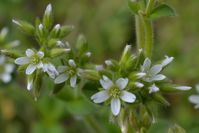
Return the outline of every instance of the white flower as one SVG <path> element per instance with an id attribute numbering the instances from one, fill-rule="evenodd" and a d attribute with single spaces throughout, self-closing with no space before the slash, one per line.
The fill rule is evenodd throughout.
<path id="1" fill-rule="evenodd" d="M 154 93 L 160 90 L 159 89 L 154 83 L 150 88 L 149 86 L 149 93 Z"/>
<path id="2" fill-rule="evenodd" d="M 104 90 L 101 91 L 93 95 L 91 98 L 92 99 L 94 103 L 101 103 L 109 99 L 110 97 L 111 101 L 111 110 L 113 114 L 113 115 L 117 116 L 119 114 L 121 106 L 121 100 L 122 100 L 129 103 L 133 103 L 135 101 L 136 97 L 135 95 L 123 89 L 127 88 L 126 87 L 128 83 L 128 78 L 119 78 L 115 83 L 111 81 L 108 77 L 104 76 L 102 77 L 104 78 L 100 79 L 100 83 Z"/>
<path id="3" fill-rule="evenodd" d="M 174 57 L 169 57 L 166 55 L 164 60 L 162 61 L 161 65 L 164 67 L 169 64 L 173 61 Z"/>
<path id="4" fill-rule="evenodd" d="M 195 109 L 198 109 L 199 107 L 199 95 L 192 95 L 189 97 L 189 101 L 194 104 L 195 104 Z M 199 93 L 199 83 L 198 85 L 197 83 L 196 88 L 197 93 Z"/>
<path id="5" fill-rule="evenodd" d="M 104 68 L 103 65 L 96 65 L 95 68 L 97 71 L 101 71 L 105 69 Z"/>
<path id="6" fill-rule="evenodd" d="M 56 78 L 54 82 L 56 83 L 54 84 L 59 84 L 64 82 L 69 79 L 70 79 L 70 84 L 72 88 L 73 86 L 73 89 L 76 85 L 77 77 L 80 76 L 81 69 L 78 68 L 74 60 L 72 59 L 71 58 L 68 62 L 68 66 L 60 66 L 58 67 L 58 71 L 60 75 L 57 77 Z"/>
<path id="7" fill-rule="evenodd" d="M 185 86 L 176 86 L 178 87 L 174 87 L 178 90 L 183 90 L 184 91 L 189 90 L 193 87 Z"/>
<path id="8" fill-rule="evenodd" d="M 26 74 L 29 75 L 30 75 L 37 69 L 43 68 L 42 58 L 44 57 L 44 53 L 41 51 L 40 51 L 36 53 L 32 50 L 31 49 L 27 49 L 26 52 L 26 56 L 28 57 L 21 57 L 16 59 L 15 62 L 16 64 L 21 65 L 28 65 L 28 67 L 26 69 Z"/>
<path id="9" fill-rule="evenodd" d="M 141 71 L 142 73 L 146 73 L 145 77 L 144 75 L 142 79 L 147 82 L 150 82 L 163 80 L 167 77 L 161 74 L 157 74 L 162 70 L 162 66 L 161 64 L 155 65 L 151 67 L 151 60 L 148 58 L 146 58 L 142 66 L 141 67 Z"/>
<path id="10" fill-rule="evenodd" d="M 45 63 L 43 66 L 43 71 L 48 73 L 49 76 L 54 79 L 57 75 L 58 76 L 59 73 L 58 72 L 53 64 L 49 63 Z"/>
<path id="11" fill-rule="evenodd" d="M 14 65 L 12 64 L 6 64 L 5 61 L 6 61 L 5 56 L 0 56 L 0 79 L 5 83 L 6 83 L 10 82 L 12 77 L 11 78 L 11 73 L 12 73 L 14 69 Z"/>
<path id="12" fill-rule="evenodd" d="M 45 11 L 45 15 L 49 16 L 51 14 L 52 10 L 52 5 L 50 4 L 48 4 Z"/>

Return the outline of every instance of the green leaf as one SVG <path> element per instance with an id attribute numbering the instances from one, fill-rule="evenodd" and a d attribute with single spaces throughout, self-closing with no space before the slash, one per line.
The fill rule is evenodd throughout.
<path id="1" fill-rule="evenodd" d="M 139 3 L 137 1 L 129 0 L 128 1 L 128 6 L 131 11 L 131 13 L 135 15 L 136 13 L 137 15 L 140 8 Z"/>
<path id="2" fill-rule="evenodd" d="M 175 10 L 168 5 L 164 4 L 162 4 L 153 9 L 149 17 L 149 18 L 153 20 L 163 17 L 175 16 L 176 14 Z"/>

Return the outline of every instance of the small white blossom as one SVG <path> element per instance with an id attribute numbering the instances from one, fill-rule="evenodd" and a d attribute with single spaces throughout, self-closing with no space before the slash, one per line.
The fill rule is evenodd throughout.
<path id="1" fill-rule="evenodd" d="M 48 4 L 45 11 L 45 15 L 49 16 L 51 14 L 52 10 L 52 5 L 50 4 Z"/>
<path id="2" fill-rule="evenodd" d="M 103 65 L 96 65 L 95 68 L 97 71 L 101 71 L 105 69 L 104 68 Z"/>
<path id="3" fill-rule="evenodd" d="M 10 82 L 12 77 L 11 78 L 11 74 L 14 70 L 14 65 L 12 64 L 6 64 L 6 60 L 5 56 L 1 55 L 0 56 L 0 80 L 1 80 L 5 83 L 6 83 Z"/>
<path id="4" fill-rule="evenodd" d="M 174 87 L 178 90 L 183 90 L 184 91 L 189 90 L 193 87 L 185 86 L 176 86 L 178 87 Z"/>
<path id="5" fill-rule="evenodd" d="M 42 33 L 44 26 L 43 28 L 43 24 L 39 24 L 39 29 Z"/>
<path id="6" fill-rule="evenodd" d="M 56 24 L 54 28 L 55 28 L 56 32 L 58 32 L 59 31 L 61 26 L 59 25 L 61 24 Z"/>
<path id="7" fill-rule="evenodd" d="M 71 58 L 68 62 L 68 66 L 60 66 L 58 67 L 58 71 L 60 75 L 56 77 L 55 82 L 54 80 L 55 84 L 59 84 L 64 82 L 69 79 L 70 79 L 70 84 L 72 88 L 73 86 L 73 89 L 76 85 L 78 75 L 79 77 L 80 75 L 81 69 L 77 67 L 77 66 L 74 60 L 72 59 Z"/>
<path id="8" fill-rule="evenodd" d="M 111 60 L 105 60 L 105 64 L 108 66 L 112 66 L 113 64 Z"/>
<path id="9" fill-rule="evenodd" d="M 93 54 L 91 52 L 87 52 L 84 54 L 88 57 L 89 57 Z"/>
<path id="10" fill-rule="evenodd" d="M 149 93 L 154 93 L 159 91 L 159 88 L 154 84 L 150 87 L 149 88 Z"/>
<path id="11" fill-rule="evenodd" d="M 192 95 L 189 97 L 189 101 L 194 104 L 196 105 L 194 106 L 196 110 L 197 109 L 199 108 L 199 95 Z M 196 88 L 197 93 L 199 93 L 199 83 L 198 85 L 197 83 Z"/>
<path id="12" fill-rule="evenodd" d="M 174 57 L 171 57 L 165 56 L 165 58 L 162 62 L 161 65 L 164 67 L 169 64 L 173 61 Z"/>
<path id="13" fill-rule="evenodd" d="M 26 69 L 26 74 L 29 75 L 30 75 L 37 69 L 43 68 L 42 58 L 44 57 L 44 53 L 42 51 L 38 51 L 36 54 L 33 50 L 30 49 L 27 49 L 26 52 L 26 56 L 28 57 L 21 57 L 16 59 L 15 62 L 16 64 L 21 65 L 28 65 L 28 67 Z"/>
<path id="14" fill-rule="evenodd" d="M 139 82 L 135 82 L 135 86 L 139 88 L 145 87 L 144 86 L 144 84 Z"/>
<path id="15" fill-rule="evenodd" d="M 100 83 L 104 90 L 101 91 L 93 95 L 91 98 L 92 99 L 94 103 L 101 103 L 109 99 L 111 99 L 111 110 L 113 114 L 113 115 L 117 116 L 119 114 L 121 106 L 121 100 L 125 101 L 123 102 L 131 103 L 135 102 L 136 98 L 137 97 L 133 94 L 125 90 L 128 84 L 128 78 L 119 78 L 116 82 L 112 82 L 108 77 L 104 76 L 102 77 L 104 78 L 100 79 Z"/>
<path id="16" fill-rule="evenodd" d="M 158 73 L 162 70 L 162 66 L 161 64 L 155 65 L 151 67 L 151 60 L 148 58 L 146 58 L 142 66 L 141 67 L 141 71 L 142 73 L 146 73 L 146 74 L 142 79 L 147 82 L 150 82 L 163 80 L 167 77 L 161 74 Z"/>
<path id="17" fill-rule="evenodd" d="M 43 71 L 48 73 L 49 76 L 54 79 L 57 75 L 58 76 L 59 73 L 58 72 L 53 64 L 49 63 L 45 63 L 43 66 Z"/>

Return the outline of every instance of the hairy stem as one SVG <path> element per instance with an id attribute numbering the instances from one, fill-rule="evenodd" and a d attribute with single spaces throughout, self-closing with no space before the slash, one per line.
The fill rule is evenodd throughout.
<path id="1" fill-rule="evenodd" d="M 135 17 L 136 35 L 137 46 L 138 50 L 140 49 L 144 49 L 144 42 L 145 44 L 144 39 L 144 30 L 142 16 L 136 15 Z"/>
<path id="2" fill-rule="evenodd" d="M 150 58 L 152 54 L 153 44 L 153 26 L 151 21 L 147 19 L 146 18 L 144 22 L 145 28 L 145 56 Z"/>

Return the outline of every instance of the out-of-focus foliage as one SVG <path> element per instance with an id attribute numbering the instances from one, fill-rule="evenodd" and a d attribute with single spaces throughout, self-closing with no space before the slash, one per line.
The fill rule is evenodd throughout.
<path id="1" fill-rule="evenodd" d="M 36 45 L 36 41 L 31 38 L 26 36 L 21 32 L 15 28 L 11 22 L 12 18 L 14 17 L 32 22 L 36 16 L 42 16 L 43 8 L 51 1 L 55 12 L 56 21 L 75 26 L 74 32 L 65 39 L 73 44 L 78 34 L 83 33 L 86 37 L 89 43 L 89 47 L 94 54 L 92 57 L 96 63 L 101 63 L 104 58 L 118 58 L 121 52 L 121 48 L 127 43 L 131 43 L 135 49 L 135 33 L 134 19 L 127 7 L 127 2 L 123 0 L 55 0 L 0 0 L 0 28 L 7 26 L 10 30 L 8 39 L 13 40 L 17 39 L 21 41 L 21 45 L 26 49 L 31 43 Z M 41 133 L 45 132 L 52 133 L 61 133 L 65 132 L 74 133 L 87 133 L 89 128 L 82 118 L 78 116 L 71 115 L 71 109 L 64 103 L 55 97 L 50 95 L 50 90 L 45 94 L 36 102 L 26 89 L 23 76 L 13 74 L 13 81 L 9 84 L 0 83 L 0 132 L 9 133 L 28 133 L 26 132 Z M 188 83 L 195 85 L 199 80 L 199 28 L 198 24 L 199 20 L 198 15 L 199 10 L 198 5 L 198 0 L 187 1 L 185 0 L 167 1 L 177 10 L 177 17 L 166 18 L 155 23 L 155 46 L 153 58 L 156 60 L 167 54 L 176 58 L 166 72 L 168 76 L 176 79 L 175 83 Z M 171 106 L 167 107 L 162 107 L 157 109 L 160 119 L 156 120 L 160 123 L 154 125 L 149 132 L 154 133 L 164 133 L 173 123 L 177 123 L 182 127 L 186 129 L 188 133 L 197 133 L 199 130 L 199 111 L 194 109 L 192 105 L 188 102 L 187 97 L 195 91 L 192 92 L 174 95 L 168 97 Z M 101 123 L 105 123 L 103 129 L 110 132 L 119 132 L 118 128 L 109 122 L 108 114 L 108 115 L 98 119 Z M 95 113 L 101 113 L 108 109 L 104 108 Z M 46 80 L 46 84 L 51 83 Z M 52 88 L 50 84 L 48 88 Z M 68 93 L 66 91 L 62 93 Z"/>

